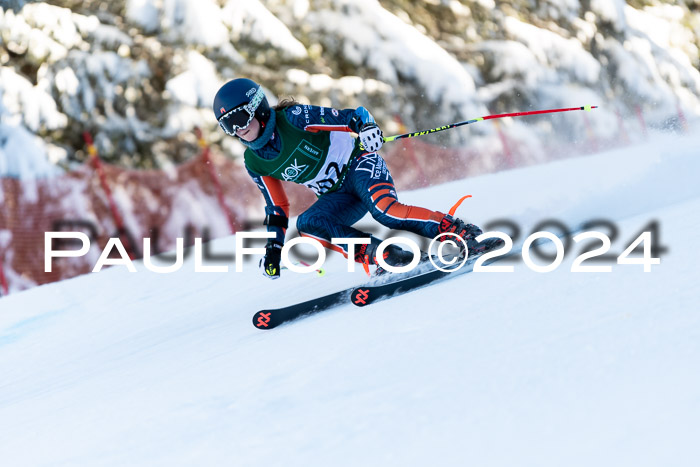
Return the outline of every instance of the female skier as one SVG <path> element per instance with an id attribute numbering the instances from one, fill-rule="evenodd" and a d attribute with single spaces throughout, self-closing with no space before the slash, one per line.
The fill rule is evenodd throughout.
<path id="1" fill-rule="evenodd" d="M 246 148 L 244 155 L 245 166 L 262 193 L 266 203 L 264 224 L 275 236 L 266 244 L 266 253 L 260 264 L 266 277 L 276 280 L 280 275 L 280 259 L 289 217 L 289 203 L 281 181 L 289 181 L 304 185 L 314 191 L 318 199 L 311 207 L 298 216 L 296 225 L 300 234 L 317 240 L 326 247 L 348 256 L 348 247 L 330 243 L 332 238 L 371 238 L 371 243 L 357 246 L 353 260 L 363 264 L 369 274 L 369 265 L 377 265 L 375 253 L 380 240 L 351 227 L 368 212 L 381 224 L 391 229 L 405 230 L 430 238 L 448 232 L 457 234 L 466 241 L 470 255 L 486 248 L 474 240 L 482 232 L 478 227 L 443 213 L 400 203 L 390 173 L 384 160 L 377 152 L 383 145 L 383 135 L 369 111 L 362 107 L 344 110 L 300 104 L 292 100 L 283 101 L 271 109 L 261 86 L 250 79 L 240 78 L 228 82 L 220 88 L 214 99 L 213 110 L 221 127 L 228 135 L 237 137 Z M 388 265 L 397 266 L 408 264 L 413 258 L 412 253 L 392 244 L 385 250 L 384 259 Z M 357 139 L 349 132 L 357 133 Z"/>

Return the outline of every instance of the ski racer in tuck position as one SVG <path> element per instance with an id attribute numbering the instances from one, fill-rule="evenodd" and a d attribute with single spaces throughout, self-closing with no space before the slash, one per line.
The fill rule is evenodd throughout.
<path id="1" fill-rule="evenodd" d="M 351 227 L 368 212 L 381 224 L 391 229 L 409 231 L 431 239 L 444 233 L 455 233 L 464 239 L 471 255 L 480 253 L 485 247 L 474 240 L 483 232 L 477 227 L 445 213 L 399 203 L 391 174 L 384 160 L 377 151 L 383 146 L 383 135 L 369 111 L 362 107 L 341 110 L 297 103 L 293 100 L 284 100 L 274 107 L 270 107 L 261 85 L 249 79 L 239 78 L 226 83 L 218 90 L 213 103 L 213 110 L 221 127 L 228 135 L 236 137 L 247 148 L 244 154 L 245 166 L 262 193 L 266 203 L 264 224 L 275 236 L 268 241 L 265 255 L 260 264 L 265 276 L 272 279 L 280 278 L 280 262 L 289 216 L 289 203 L 281 181 L 288 181 L 304 185 L 313 190 L 318 199 L 311 207 L 298 216 L 296 225 L 300 235 L 315 239 L 328 248 L 348 256 L 348 247 L 330 243 L 332 238 L 371 238 L 371 243 L 356 246 L 354 260 L 363 264 L 369 274 L 369 265 L 377 265 L 376 251 L 381 240 Z M 411 263 L 414 254 L 395 245 L 385 248 L 384 259 L 390 266 L 402 266 Z M 350 130 L 359 136 L 353 137 Z"/>

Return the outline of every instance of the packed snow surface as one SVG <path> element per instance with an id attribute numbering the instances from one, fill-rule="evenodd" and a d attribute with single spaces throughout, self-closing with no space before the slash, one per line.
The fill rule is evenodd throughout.
<path id="1" fill-rule="evenodd" d="M 56 465 L 350 465 L 506 465 L 589 466 L 594 465 L 697 466 L 700 411 L 700 329 L 697 237 L 700 230 L 699 137 L 664 136 L 639 146 L 486 176 L 400 194 L 405 202 L 446 210 L 462 194 L 473 194 L 457 214 L 484 226 L 497 219 L 509 219 L 521 227 L 520 243 L 540 221 L 554 218 L 574 229 L 596 218 L 610 220 L 619 230 L 609 273 L 572 273 L 571 267 L 582 246 L 575 245 L 558 268 L 551 273 L 535 273 L 521 261 L 513 263 L 514 273 L 472 273 L 361 309 L 348 305 L 268 331 L 256 330 L 250 321 L 256 310 L 293 303 L 364 281 L 363 272 L 347 273 L 345 259 L 329 254 L 324 277 L 286 272 L 274 283 L 260 276 L 253 261 L 245 262 L 241 273 L 228 261 L 229 273 L 195 273 L 192 254 L 178 273 L 156 275 L 137 262 L 135 274 L 120 267 L 0 298 L 0 458 L 5 466 Z M 662 261 L 645 274 L 641 265 L 617 265 L 614 260 L 651 221 L 658 221 Z M 213 241 L 211 250 L 218 254 L 234 250 L 235 237 Z"/>

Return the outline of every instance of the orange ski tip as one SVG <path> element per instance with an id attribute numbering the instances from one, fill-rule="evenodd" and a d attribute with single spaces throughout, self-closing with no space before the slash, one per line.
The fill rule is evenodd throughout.
<path id="1" fill-rule="evenodd" d="M 456 203 L 455 203 L 449 211 L 449 216 L 454 216 L 454 215 L 456 211 L 465 199 L 473 197 L 471 196 L 473 195 L 465 195 Z"/>

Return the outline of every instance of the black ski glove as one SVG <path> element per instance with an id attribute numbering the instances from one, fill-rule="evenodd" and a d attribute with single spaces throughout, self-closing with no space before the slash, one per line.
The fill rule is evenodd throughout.
<path id="1" fill-rule="evenodd" d="M 269 241 L 266 246 L 266 252 L 264 257 L 260 261 L 259 265 L 263 272 L 263 275 L 271 279 L 278 279 L 280 276 L 280 265 L 282 244 L 276 241 Z"/>

